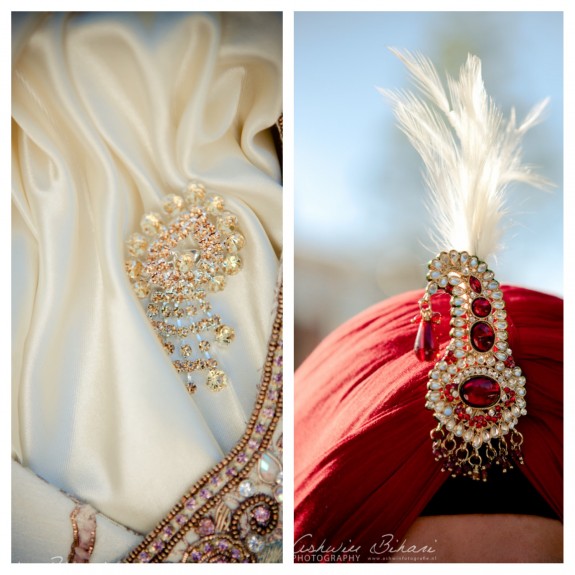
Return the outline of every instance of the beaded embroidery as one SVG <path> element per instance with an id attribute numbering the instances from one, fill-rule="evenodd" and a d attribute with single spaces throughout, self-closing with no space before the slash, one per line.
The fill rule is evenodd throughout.
<path id="1" fill-rule="evenodd" d="M 192 487 L 139 546 L 134 549 L 124 561 L 131 563 L 166 562 L 261 562 L 281 539 L 282 494 L 282 436 L 278 424 L 282 411 L 283 362 L 281 332 L 282 324 L 282 292 L 280 287 L 277 297 L 277 308 L 256 404 L 244 435 L 228 456 Z"/>
<path id="2" fill-rule="evenodd" d="M 213 391 L 219 391 L 228 385 L 228 377 L 218 364 L 214 348 L 228 346 L 235 337 L 234 329 L 224 323 L 218 315 L 212 313 L 207 293 L 224 290 L 228 276 L 239 273 L 243 265 L 239 254 L 246 240 L 239 230 L 237 216 L 224 208 L 224 200 L 219 196 L 207 193 L 203 184 L 190 183 L 182 195 L 171 194 L 165 197 L 162 207 L 163 216 L 152 212 L 144 215 L 140 224 L 143 234 L 133 233 L 126 243 L 130 258 L 125 265 L 136 295 L 141 299 L 155 330 L 178 373 L 185 374 L 187 390 L 192 394 L 197 388 L 192 375 L 199 371 L 206 372 L 206 386 Z"/>
<path id="3" fill-rule="evenodd" d="M 92 507 L 86 504 L 80 505 L 78 503 L 69 516 L 72 524 L 73 540 L 68 558 L 68 563 L 89 563 L 96 541 L 96 529 L 97 525 L 96 518 L 96 512 Z"/>

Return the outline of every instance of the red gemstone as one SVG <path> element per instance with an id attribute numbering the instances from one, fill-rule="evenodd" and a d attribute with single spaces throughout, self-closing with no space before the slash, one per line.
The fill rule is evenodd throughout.
<path id="1" fill-rule="evenodd" d="M 487 317 L 491 312 L 491 305 L 488 300 L 482 297 L 480 297 L 473 300 L 472 305 L 472 310 L 474 314 L 478 317 Z"/>
<path id="2" fill-rule="evenodd" d="M 500 395 L 500 387 L 498 383 L 490 377 L 484 376 L 473 376 L 462 384 L 459 391 L 462 401 L 470 407 L 479 408 L 486 408 L 490 407 L 499 401 Z"/>
<path id="3" fill-rule="evenodd" d="M 435 339 L 433 322 L 422 320 L 419 326 L 416 337 L 414 348 L 415 353 L 419 360 L 424 361 L 430 361 L 436 358 L 437 351 L 437 347 Z"/>
<path id="4" fill-rule="evenodd" d="M 482 292 L 482 288 L 480 280 L 473 276 L 470 276 L 469 281 L 469 283 L 473 291 L 478 294 Z"/>
<path id="5" fill-rule="evenodd" d="M 457 359 L 454 354 L 452 350 L 449 350 L 444 359 L 448 364 L 456 363 L 457 361 Z"/>
<path id="6" fill-rule="evenodd" d="M 493 347 L 495 339 L 495 334 L 491 326 L 484 322 L 476 322 L 470 329 L 471 342 L 474 348 L 475 349 L 480 352 L 487 352 Z"/>
<path id="7" fill-rule="evenodd" d="M 504 362 L 505 367 L 512 369 L 516 365 L 514 360 L 512 356 L 509 356 Z"/>

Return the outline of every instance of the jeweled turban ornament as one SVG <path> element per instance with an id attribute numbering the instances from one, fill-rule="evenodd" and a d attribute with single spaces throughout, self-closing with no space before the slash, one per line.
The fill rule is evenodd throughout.
<path id="1" fill-rule="evenodd" d="M 228 377 L 218 364 L 216 347 L 226 347 L 234 340 L 235 330 L 213 311 L 208 294 L 224 290 L 228 277 L 241 271 L 243 261 L 238 254 L 246 242 L 239 229 L 237 216 L 225 208 L 224 201 L 220 196 L 207 193 L 204 185 L 192 181 L 181 194 L 169 194 L 164 198 L 161 208 L 162 213 L 146 212 L 140 223 L 141 233 L 133 233 L 126 242 L 129 258 L 126 262 L 126 268 L 136 295 L 140 298 L 152 325 L 176 369 L 184 377 L 187 390 L 193 394 L 198 387 L 194 379 L 196 372 L 204 373 L 206 386 L 215 393 L 228 386 Z"/>
<path id="2" fill-rule="evenodd" d="M 520 144 L 524 133 L 537 123 L 547 102 L 542 102 L 531 111 L 523 123 L 517 126 L 514 109 L 507 120 L 486 93 L 481 76 L 481 61 L 470 54 L 457 79 L 448 77 L 446 91 L 432 63 L 422 56 L 392 50 L 407 66 L 422 97 L 409 92 L 383 92 L 392 100 L 399 125 L 423 159 L 436 227 L 434 239 L 440 253 L 429 262 L 425 293 L 419 302 L 420 320 L 414 350 L 420 360 L 435 363 L 429 373 L 425 404 L 438 422 L 431 432 L 433 453 L 444 469 L 455 476 L 466 475 L 485 480 L 492 465 L 501 465 L 504 471 L 516 462 L 522 464 L 520 418 L 526 415 L 526 378 L 514 359 L 503 290 L 485 260 L 496 251 L 501 237 L 501 218 L 505 211 L 505 196 L 510 183 L 521 182 L 544 188 L 549 184 L 522 162 Z M 441 318 L 432 308 L 433 297 L 446 293 L 450 299 L 450 342 L 439 356 L 433 327 Z"/>

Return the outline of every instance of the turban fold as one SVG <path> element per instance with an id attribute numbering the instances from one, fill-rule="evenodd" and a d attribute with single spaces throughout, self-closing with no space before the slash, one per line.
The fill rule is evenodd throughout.
<path id="1" fill-rule="evenodd" d="M 399 542 L 448 478 L 432 455 L 430 431 L 437 423 L 425 406 L 428 373 L 435 363 L 419 361 L 412 352 L 418 324 L 410 321 L 419 314 L 418 301 L 424 292 L 416 291 L 391 298 L 366 310 L 337 329 L 322 342 L 295 373 L 295 561 L 300 551 L 323 553 L 360 547 L 361 560 L 366 560 L 372 546 L 389 533 Z M 509 340 L 514 358 L 526 377 L 527 416 L 521 418 L 517 428 L 524 436 L 522 473 L 557 518 L 563 518 L 563 301 L 556 297 L 517 287 L 502 286 L 509 320 Z M 449 297 L 434 297 L 434 310 L 441 312 L 442 320 L 436 331 L 442 355 L 449 342 Z M 501 492 L 496 495 L 502 500 L 512 494 Z M 531 514 L 526 500 L 523 514 Z M 453 509 L 443 514 L 456 514 L 456 500 Z"/>

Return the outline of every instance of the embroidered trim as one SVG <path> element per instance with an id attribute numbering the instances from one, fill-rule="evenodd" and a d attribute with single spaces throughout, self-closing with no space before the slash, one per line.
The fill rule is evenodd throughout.
<path id="1" fill-rule="evenodd" d="M 95 511 L 90 505 L 77 505 L 73 510 L 70 515 L 73 533 L 73 541 L 68 558 L 68 563 L 89 563 L 95 545 L 97 524 Z"/>
<path id="2" fill-rule="evenodd" d="M 282 469 L 281 465 L 282 436 L 278 426 L 282 411 L 283 358 L 281 335 L 283 312 L 282 288 L 280 283 L 277 295 L 277 308 L 256 403 L 246 430 L 242 438 L 226 457 L 188 491 L 157 526 L 123 561 L 129 563 L 168 562 L 257 562 L 259 556 L 264 556 L 267 549 L 281 539 Z"/>

